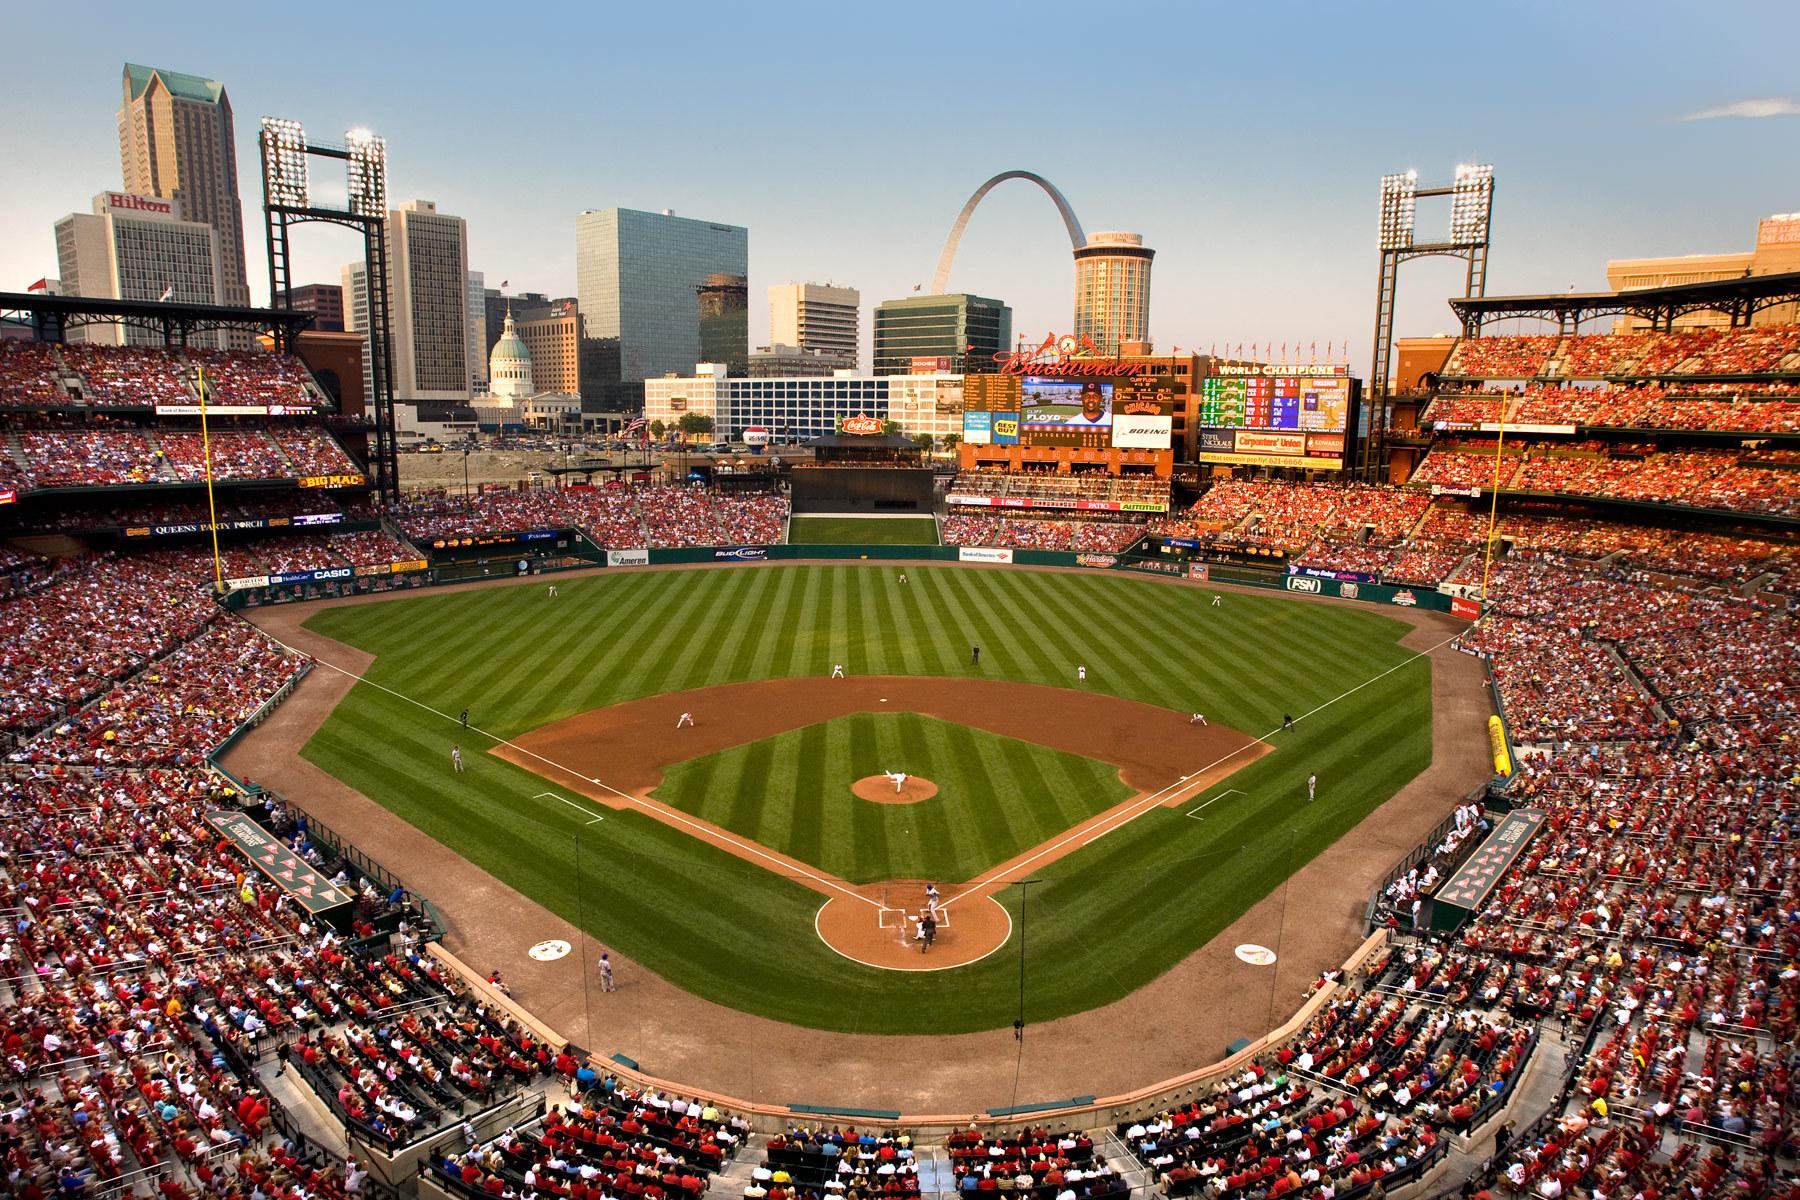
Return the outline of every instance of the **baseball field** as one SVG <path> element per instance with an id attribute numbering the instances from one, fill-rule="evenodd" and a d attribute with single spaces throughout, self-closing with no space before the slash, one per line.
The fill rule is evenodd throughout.
<path id="1" fill-rule="evenodd" d="M 1020 1007 L 1020 902 L 1025 897 L 1024 1005 L 1031 1022 L 1087 1010 L 1131 993 L 1200 947 L 1425 768 L 1432 758 L 1429 664 L 1397 643 L 1409 626 L 1370 610 L 1234 593 L 1214 607 L 1211 592 L 1118 575 L 910 565 L 891 564 L 607 572 L 538 585 L 427 594 L 317 611 L 305 628 L 371 654 L 374 662 L 302 750 L 308 759 L 515 889 L 689 992 L 738 1009 L 824 1030 L 958 1033 L 1010 1025 Z M 929 879 L 943 891 L 945 927 L 930 955 L 906 939 Z M 457 920 L 506 922 L 506 913 L 459 913 L 456 896 L 434 896 Z M 881 795 L 888 771 L 910 776 L 905 797 Z"/>

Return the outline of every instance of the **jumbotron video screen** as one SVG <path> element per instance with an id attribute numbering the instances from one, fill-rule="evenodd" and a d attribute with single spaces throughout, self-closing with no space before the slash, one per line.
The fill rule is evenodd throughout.
<path id="1" fill-rule="evenodd" d="M 1198 460 L 1205 463 L 1328 470 L 1343 469 L 1349 430 L 1353 428 L 1359 389 L 1344 364 L 1221 364 L 1215 374 L 1202 380 L 1198 416 Z"/>

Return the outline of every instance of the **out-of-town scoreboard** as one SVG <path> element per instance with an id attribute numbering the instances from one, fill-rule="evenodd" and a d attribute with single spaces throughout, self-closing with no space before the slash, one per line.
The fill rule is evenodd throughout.
<path id="1" fill-rule="evenodd" d="M 1360 390 L 1346 364 L 1217 364 L 1212 375 L 1202 379 L 1197 416 L 1197 458 L 1204 463 L 1325 470 L 1343 470 L 1350 432 L 1354 429 Z"/>

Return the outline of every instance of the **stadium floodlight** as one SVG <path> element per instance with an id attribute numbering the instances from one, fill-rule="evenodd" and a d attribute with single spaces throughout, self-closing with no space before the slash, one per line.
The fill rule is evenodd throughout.
<path id="1" fill-rule="evenodd" d="M 1462 164 L 1457 167 L 1452 192 L 1451 241 L 1460 245 L 1472 245 L 1487 241 L 1493 189 L 1493 167 L 1489 164 Z"/>
<path id="2" fill-rule="evenodd" d="M 1384 175 L 1381 182 L 1382 199 L 1380 233 L 1380 247 L 1383 251 L 1409 248 L 1413 243 L 1417 182 L 1417 170 L 1410 170 L 1404 173 Z"/>
<path id="3" fill-rule="evenodd" d="M 383 217 L 387 213 L 385 140 L 366 129 L 357 128 L 346 132 L 345 141 L 348 152 L 348 197 L 350 212 L 367 217 Z"/>
<path id="4" fill-rule="evenodd" d="M 309 173 L 304 132 L 300 122 L 266 117 L 261 120 L 260 140 L 265 178 L 265 186 L 269 203 L 305 209 L 309 204 Z"/>

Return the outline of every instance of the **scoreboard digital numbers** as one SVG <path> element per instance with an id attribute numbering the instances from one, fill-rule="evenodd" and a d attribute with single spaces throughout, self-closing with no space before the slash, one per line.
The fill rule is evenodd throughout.
<path id="1" fill-rule="evenodd" d="M 1200 462 L 1326 470 L 1341 469 L 1357 395 L 1356 384 L 1345 365 L 1257 365 L 1221 365 L 1220 373 L 1202 380 L 1198 409 Z"/>

